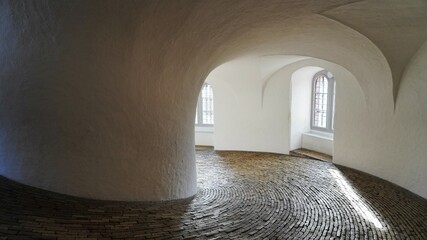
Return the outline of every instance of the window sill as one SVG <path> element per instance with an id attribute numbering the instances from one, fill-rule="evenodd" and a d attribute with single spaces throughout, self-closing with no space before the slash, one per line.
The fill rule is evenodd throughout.
<path id="1" fill-rule="evenodd" d="M 332 141 L 334 140 L 334 136 L 333 133 L 331 133 L 323 132 L 319 131 L 312 130 L 310 131 L 302 134 L 305 135 L 315 137 L 323 139 Z"/>
<path id="2" fill-rule="evenodd" d="M 195 126 L 195 132 L 199 132 L 212 133 L 214 132 L 214 127 L 210 126 Z"/>

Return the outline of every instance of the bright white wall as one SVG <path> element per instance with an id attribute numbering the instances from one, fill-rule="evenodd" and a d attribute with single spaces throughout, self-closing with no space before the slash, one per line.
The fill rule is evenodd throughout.
<path id="1" fill-rule="evenodd" d="M 337 63 L 350 71 L 352 75 L 341 74 L 342 83 L 338 82 L 335 142 L 335 160 L 339 163 L 383 177 L 427 198 L 426 171 L 426 92 L 425 79 L 426 51 L 424 46 L 410 65 L 406 65 L 427 37 L 425 1 L 411 1 L 407 5 L 395 0 L 382 7 L 383 1 L 364 1 L 337 7 L 334 1 L 318 1 L 310 7 L 290 1 L 270 1 L 275 7 L 263 7 L 264 1 L 255 4 L 236 4 L 232 2 L 200 1 L 195 8 L 182 7 L 181 1 L 169 1 L 157 4 L 146 4 L 144 0 L 127 3 L 84 1 L 53 1 L 55 6 L 41 2 L 0 1 L 0 54 L 0 83 L 0 174 L 16 181 L 44 189 L 83 197 L 116 200 L 155 200 L 184 198 L 194 195 L 197 190 L 194 144 L 194 112 L 198 91 L 206 75 L 214 67 L 236 57 L 250 55 L 289 54 L 311 56 Z M 239 80 L 219 78 L 222 94 L 233 97 L 214 100 L 227 107 L 218 112 L 216 124 L 224 124 L 229 127 L 214 139 L 220 141 L 219 147 L 232 149 L 286 152 L 288 138 L 288 105 L 272 104 L 286 100 L 282 93 L 290 91 L 283 81 L 290 78 L 270 74 L 275 68 L 261 67 L 234 74 L 243 77 Z M 285 76 L 302 67 L 312 65 L 289 63 L 288 68 L 279 70 Z M 324 65 L 338 80 L 341 71 Z M 354 74 L 363 92 L 350 80 Z M 229 111 L 234 118 L 227 119 L 223 114 Z M 398 21 L 400 26 L 387 27 Z M 385 10 L 379 16 L 377 9 Z"/>
<path id="2" fill-rule="evenodd" d="M 314 75 L 318 72 L 322 70 L 322 68 L 310 66 L 299 69 L 292 74 L 291 87 L 291 103 L 290 140 L 290 150 L 294 150 L 302 147 L 302 134 L 306 132 L 310 131 L 311 100 L 312 96 L 312 80 Z"/>
<path id="3" fill-rule="evenodd" d="M 214 87 L 215 115 L 215 149 L 220 150 L 237 150 L 288 153 L 289 149 L 288 127 L 289 103 L 289 78 L 287 81 L 279 76 L 270 76 L 276 71 L 285 65 L 305 58 L 291 56 L 287 58 L 274 56 L 274 57 L 238 59 L 223 65 L 216 69 L 209 75 L 207 79 Z M 273 78 L 269 85 L 264 85 L 265 80 Z"/>
<path id="4" fill-rule="evenodd" d="M 358 106 L 353 109 L 342 109 L 358 120 L 352 122 L 356 125 L 345 129 L 346 135 L 335 136 L 335 149 L 334 162 L 367 172 L 393 182 L 418 194 L 427 199 L 427 130 L 426 126 L 427 118 L 427 83 L 426 79 L 427 71 L 425 67 L 427 63 L 427 44 L 424 44 L 412 60 L 406 71 L 402 80 L 394 112 L 383 117 L 381 112 L 370 106 L 363 106 L 355 99 L 351 100 Z M 343 129 L 341 118 L 335 122 Z M 346 94 L 341 92 L 341 85 L 336 94 Z M 346 97 L 353 97 L 347 93 Z"/>
<path id="5" fill-rule="evenodd" d="M 322 136 L 322 133 L 319 133 L 307 132 L 302 134 L 302 148 L 313 150 L 318 152 L 327 154 L 332 156 L 333 154 L 333 150 L 334 146 L 333 137 L 328 137 Z"/>
<path id="6" fill-rule="evenodd" d="M 311 119 L 312 97 L 312 81 L 315 74 L 324 69 L 319 67 L 307 66 L 308 67 L 303 67 L 297 70 L 292 74 L 290 96 L 291 94 L 291 110 L 290 133 L 290 150 L 301 148 L 309 149 L 330 155 L 333 155 L 333 149 L 334 145 L 333 140 L 333 134 L 319 132 L 319 131 L 311 131 Z"/>
<path id="7" fill-rule="evenodd" d="M 202 146 L 214 146 L 214 128 L 212 127 L 195 127 L 195 145 Z"/>
<path id="8" fill-rule="evenodd" d="M 198 146 L 214 146 L 215 144 L 214 127 L 209 127 L 195 126 L 195 145 Z M 213 90 L 214 98 L 214 114 L 215 112 L 215 84 L 213 84 L 208 78 L 205 82 L 211 85 Z M 215 123 L 215 119 L 214 117 L 214 121 Z"/>
<path id="9" fill-rule="evenodd" d="M 299 107 L 305 103 L 292 99 L 302 92 L 305 79 L 311 79 L 314 69 L 309 73 L 310 66 L 327 69 L 334 75 L 336 82 L 336 105 L 334 143 L 333 149 L 334 163 L 354 168 L 377 176 L 395 183 L 427 198 L 427 162 L 425 158 L 427 154 L 427 129 L 424 124 L 427 120 L 427 111 L 425 103 L 427 102 L 427 85 L 424 79 L 427 73 L 424 67 L 427 61 L 427 49 L 425 45 L 418 53 L 408 68 L 402 81 L 395 110 L 387 88 L 382 89 L 378 88 L 375 95 L 364 92 L 354 75 L 339 65 L 317 59 L 302 59 L 289 63 L 271 74 L 261 74 L 263 61 L 258 58 L 236 60 L 225 64 L 213 71 L 208 78 L 215 87 L 215 149 L 220 150 L 241 150 L 286 153 L 291 149 L 299 147 L 299 134 L 308 130 L 309 121 L 299 124 L 298 110 L 290 114 L 292 108 L 309 110 L 311 101 L 306 100 L 305 107 Z M 379 76 L 376 68 L 372 67 L 364 72 L 365 81 L 375 81 Z M 291 79 L 293 75 L 292 86 L 295 94 L 290 96 Z M 305 142 L 311 144 L 311 138 Z M 382 78 L 390 77 L 385 74 Z M 307 114 L 301 112 L 301 116 Z"/>
<path id="10" fill-rule="evenodd" d="M 340 73 L 346 70 L 339 66 L 322 60 L 310 58 L 297 58 L 291 56 L 292 61 L 283 57 L 267 57 L 238 59 L 222 65 L 216 69 L 208 76 L 207 80 L 214 88 L 215 110 L 215 150 L 235 150 L 289 153 L 289 150 L 302 147 L 302 133 L 310 131 L 311 94 L 312 78 L 317 72 L 325 68 L 312 66 L 325 66 Z M 322 140 L 311 138 L 304 147 L 315 150 L 320 150 L 310 145 L 325 146 L 320 148 L 321 152 L 332 154 L 333 148 L 332 143 L 323 144 Z M 358 84 L 354 77 L 347 86 L 350 92 L 357 91 L 359 95 L 352 93 L 354 96 L 358 96 L 358 101 L 364 102 L 364 97 Z M 346 97 L 342 96 L 343 106 L 351 106 L 352 102 L 345 103 Z M 352 118 L 343 117 L 352 125 Z M 273 59 L 279 61 L 270 66 L 265 66 L 273 63 Z M 278 68 L 279 62 L 282 61 L 282 67 Z M 270 73 L 265 69 L 271 69 Z M 292 92 L 291 89 L 291 78 L 292 80 Z"/>

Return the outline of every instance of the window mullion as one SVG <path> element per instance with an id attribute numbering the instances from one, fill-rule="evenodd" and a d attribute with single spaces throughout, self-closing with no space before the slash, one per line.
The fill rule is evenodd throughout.
<path id="1" fill-rule="evenodd" d="M 198 114 L 197 119 L 198 117 L 198 126 L 203 125 L 203 112 L 202 93 L 199 94 L 198 103 L 198 111 L 197 109 Z"/>
<path id="2" fill-rule="evenodd" d="M 199 94 L 197 107 L 197 117 L 196 115 L 197 122 L 196 126 L 208 127 L 213 126 L 214 122 L 213 109 L 213 93 L 212 88 L 209 84 L 205 83 L 202 87 L 202 88 Z"/>
<path id="3" fill-rule="evenodd" d="M 315 110 L 316 92 L 316 82 L 314 79 L 312 82 L 312 99 L 311 103 L 312 107 L 311 112 L 311 128 L 314 128 L 315 126 L 315 114 L 316 108 Z"/>
<path id="4" fill-rule="evenodd" d="M 333 90 L 334 80 L 335 79 L 331 78 L 328 85 L 328 92 L 331 94 L 328 94 L 328 101 L 327 106 L 328 104 L 327 115 L 327 127 L 328 131 L 332 132 L 332 116 L 333 98 L 334 93 Z"/>
<path id="5" fill-rule="evenodd" d="M 311 129 L 316 130 L 329 132 L 333 132 L 332 126 L 333 122 L 333 118 L 334 94 L 334 77 L 329 75 L 331 74 L 325 70 L 319 72 L 313 77 L 312 90 L 311 112 L 311 116 L 310 120 L 311 124 Z"/>

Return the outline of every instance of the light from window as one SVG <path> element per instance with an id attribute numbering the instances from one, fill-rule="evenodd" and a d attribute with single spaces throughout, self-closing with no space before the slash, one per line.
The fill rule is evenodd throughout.
<path id="1" fill-rule="evenodd" d="M 199 95 L 198 104 L 197 108 L 196 109 L 196 115 L 195 124 L 199 126 L 212 126 L 214 123 L 214 112 L 213 97 L 213 93 L 212 86 L 206 83 L 204 83 L 204 84 Z"/>
<path id="2" fill-rule="evenodd" d="M 335 121 L 334 122 L 335 110 L 335 98 L 336 86 L 336 82 L 334 81 L 333 94 L 334 92 L 333 96 L 332 105 L 333 105 L 332 108 L 332 122 L 331 126 L 332 130 L 334 129 L 334 125 Z"/>
<path id="3" fill-rule="evenodd" d="M 335 83 L 331 73 L 324 71 L 320 71 L 322 72 L 317 73 L 313 79 L 313 92 L 312 113 L 311 128 L 317 130 L 332 132 L 333 130 L 333 120 L 335 109 L 334 103 L 335 99 Z"/>
<path id="4" fill-rule="evenodd" d="M 326 128 L 327 114 L 328 104 L 328 79 L 323 75 L 319 75 L 315 80 L 315 91 L 314 95 L 315 99 L 314 106 L 314 121 L 313 125 L 317 127 Z"/>

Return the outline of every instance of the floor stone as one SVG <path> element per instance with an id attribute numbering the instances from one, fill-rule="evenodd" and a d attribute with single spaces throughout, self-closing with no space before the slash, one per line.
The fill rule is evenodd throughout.
<path id="1" fill-rule="evenodd" d="M 369 175 L 343 167 L 337 167 L 330 163 L 308 159 L 276 154 L 244 152 L 217 152 L 205 148 L 196 150 L 197 160 L 199 193 L 193 198 L 182 200 L 157 203 L 97 201 L 72 197 L 49 192 L 22 185 L 0 177 L 0 239 L 427 239 L 427 200 L 426 200 L 390 183 Z"/>

